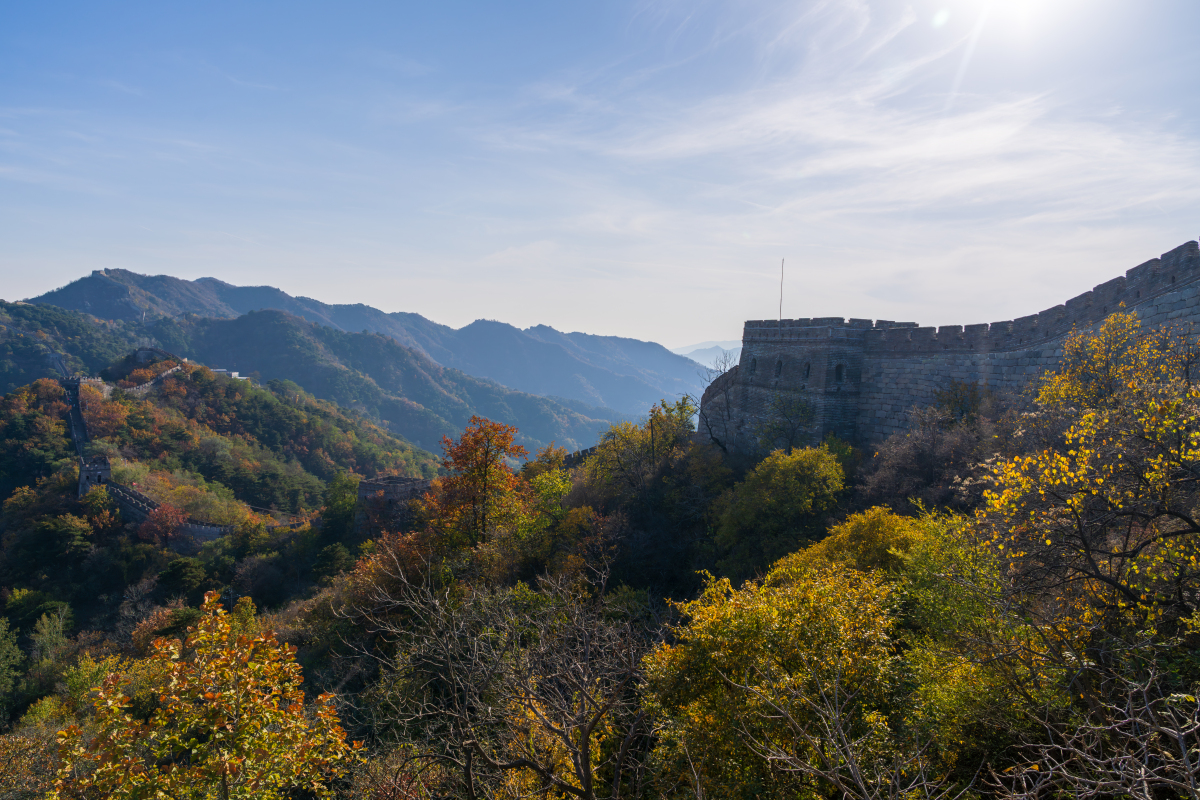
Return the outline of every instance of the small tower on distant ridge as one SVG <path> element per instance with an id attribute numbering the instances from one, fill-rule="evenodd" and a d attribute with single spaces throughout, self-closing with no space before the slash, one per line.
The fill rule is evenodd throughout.
<path id="1" fill-rule="evenodd" d="M 97 455 L 87 459 L 80 459 L 79 488 L 79 497 L 84 497 L 92 487 L 111 483 L 111 465 L 107 456 Z"/>

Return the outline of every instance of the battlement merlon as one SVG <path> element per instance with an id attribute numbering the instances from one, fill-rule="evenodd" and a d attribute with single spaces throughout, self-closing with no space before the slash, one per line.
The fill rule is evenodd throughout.
<path id="1" fill-rule="evenodd" d="M 793 341 L 820 339 L 862 339 L 867 351 L 968 350 L 1009 350 L 1057 339 L 1076 329 L 1090 328 L 1123 305 L 1131 308 L 1200 280 L 1200 243 L 1190 241 L 1156 258 L 1148 261 L 1059 305 L 1018 319 L 976 324 L 921 327 L 916 323 L 834 317 L 747 321 L 744 326 L 743 345 L 750 342 Z"/>

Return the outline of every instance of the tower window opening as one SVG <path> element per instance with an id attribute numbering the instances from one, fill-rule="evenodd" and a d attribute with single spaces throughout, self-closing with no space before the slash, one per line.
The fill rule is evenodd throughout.
<path id="1" fill-rule="evenodd" d="M 809 363 L 805 363 L 803 370 L 803 377 L 806 381 L 809 378 L 811 365 Z"/>
<path id="2" fill-rule="evenodd" d="M 844 382 L 845 376 L 845 368 L 843 364 L 838 364 L 835 368 L 835 381 L 840 384 Z"/>
<path id="3" fill-rule="evenodd" d="M 750 373 L 753 374 L 756 370 L 757 362 L 756 358 L 752 358 L 750 365 Z"/>
<path id="4" fill-rule="evenodd" d="M 781 360 L 777 360 L 774 371 L 774 375 L 777 379 L 781 374 L 783 364 Z"/>

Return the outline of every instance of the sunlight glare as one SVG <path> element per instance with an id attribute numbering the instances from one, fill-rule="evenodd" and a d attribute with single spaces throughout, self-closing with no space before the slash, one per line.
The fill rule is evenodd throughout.
<path id="1" fill-rule="evenodd" d="M 1039 38 L 1048 35 L 1072 19 L 1079 11 L 1080 0 L 968 0 L 956 4 L 960 17 L 974 18 L 985 13 L 990 19 L 989 26 L 997 31 L 1027 37 Z M 933 27 L 941 27 L 952 18 L 949 6 L 936 11 L 933 17 Z"/>

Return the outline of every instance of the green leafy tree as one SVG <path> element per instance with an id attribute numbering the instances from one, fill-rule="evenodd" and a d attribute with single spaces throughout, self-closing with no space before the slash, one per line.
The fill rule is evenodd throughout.
<path id="1" fill-rule="evenodd" d="M 319 578 L 326 581 L 341 573 L 349 570 L 354 567 L 355 562 L 348 549 L 339 542 L 325 547 L 318 554 L 313 566 L 313 573 Z"/>
<path id="2" fill-rule="evenodd" d="M 334 542 L 346 540 L 353 534 L 356 509 L 359 478 L 343 471 L 330 481 L 326 491 L 325 505 L 322 511 L 322 536 Z"/>
<path id="3" fill-rule="evenodd" d="M 647 493 L 664 467 L 689 446 L 694 427 L 693 418 L 698 411 L 691 397 L 685 396 L 671 405 L 665 399 L 652 408 L 645 423 L 640 425 L 628 422 L 615 424 L 602 434 L 593 454 L 586 461 L 584 467 L 586 479 L 605 489 L 612 496 L 626 500 L 645 500 Z"/>
<path id="4" fill-rule="evenodd" d="M 826 513 L 831 511 L 844 487 L 844 472 L 837 458 L 825 447 L 773 452 L 715 504 L 716 528 L 714 538 L 720 557 L 718 565 L 724 574 L 735 580 L 750 577 L 784 555 L 797 550 L 823 532 Z"/>
<path id="5" fill-rule="evenodd" d="M 890 690 L 900 673 L 893 645 L 896 606 L 891 588 L 877 577 L 840 567 L 813 568 L 794 563 L 795 555 L 776 564 L 763 581 L 735 591 L 728 580 L 711 578 L 700 598 L 680 606 L 684 621 L 674 629 L 673 643 L 660 645 L 646 660 L 648 704 L 661 722 L 657 754 L 666 784 L 688 786 L 685 796 L 722 798 L 871 797 L 877 775 L 874 766 L 891 761 L 894 748 L 886 723 Z"/>
<path id="6" fill-rule="evenodd" d="M 94 700 L 94 739 L 87 743 L 83 729 L 72 725 L 59 734 L 62 765 L 52 797 L 167 798 L 260 798 L 282 800 L 299 792 L 318 797 L 329 797 L 331 781 L 347 771 L 358 745 L 347 744 L 329 693 L 321 695 L 312 706 L 305 708 L 300 666 L 294 660 L 295 648 L 279 642 L 271 632 L 256 633 L 250 601 L 244 597 L 234 615 L 223 611 L 217 592 L 206 595 L 203 616 L 184 641 L 156 639 L 151 663 L 158 668 L 157 707 L 146 722 L 136 718 L 120 674 L 107 677 Z"/>
<path id="7" fill-rule="evenodd" d="M 9 394 L 0 399 L 0 492 L 7 493 L 16 487 L 33 483 L 36 478 L 51 474 L 60 462 L 71 457 L 73 452 L 65 421 L 68 406 L 64 392 L 57 382 L 47 379 L 40 379 Z"/>
<path id="8" fill-rule="evenodd" d="M 6 716 L 10 705 L 13 693 L 20 675 L 20 666 L 24 660 L 24 656 L 17 643 L 17 633 L 10 628 L 7 618 L 0 616 L 0 721 Z"/>
<path id="9" fill-rule="evenodd" d="M 207 578 L 207 574 L 203 564 L 197 559 L 193 557 L 183 557 L 174 560 L 158 575 L 158 584 L 168 596 L 181 595 L 186 597 L 191 595 L 204 585 Z"/>
<path id="10" fill-rule="evenodd" d="M 35 526 L 38 537 L 39 549 L 44 563 L 52 563 L 55 558 L 81 555 L 88 550 L 93 529 L 87 519 L 71 514 L 64 514 L 59 516 L 41 520 Z"/>

